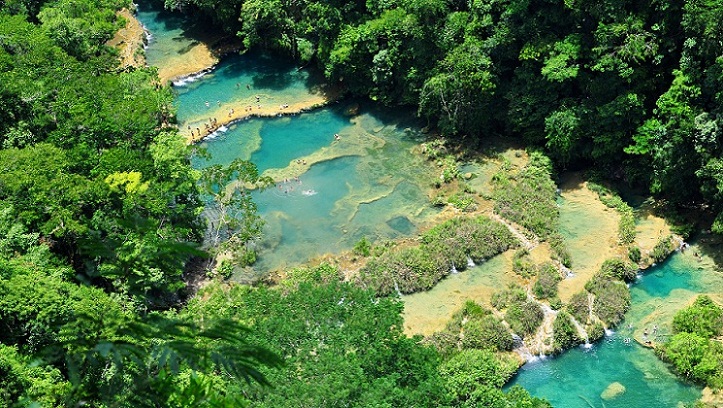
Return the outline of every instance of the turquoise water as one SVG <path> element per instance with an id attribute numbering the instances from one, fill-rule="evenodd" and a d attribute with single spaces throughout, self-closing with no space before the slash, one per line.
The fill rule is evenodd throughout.
<path id="1" fill-rule="evenodd" d="M 216 138 L 202 143 L 211 156 L 211 161 L 195 160 L 194 165 L 199 168 L 212 164 L 226 164 L 236 158 L 250 159 L 263 172 L 276 180 L 275 187 L 253 193 L 260 213 L 266 222 L 263 240 L 259 243 L 260 259 L 254 267 L 261 271 L 300 264 L 323 254 L 334 254 L 351 249 L 363 236 L 375 242 L 413 235 L 438 212 L 431 205 L 427 195 L 433 170 L 428 163 L 410 151 L 424 138 L 418 127 L 402 118 L 369 108 L 363 108 L 353 116 L 345 115 L 343 107 L 326 108 L 299 115 L 276 118 L 253 119 L 237 123 Z M 342 140 L 333 139 L 336 133 Z"/>
<path id="2" fill-rule="evenodd" d="M 175 59 L 187 52 L 190 47 L 198 43 L 197 37 L 203 30 L 200 24 L 194 23 L 179 13 L 171 13 L 163 10 L 162 5 L 149 1 L 138 1 L 136 15 L 151 35 L 149 45 L 146 51 L 147 64 L 151 66 L 162 66 L 170 59 Z"/>
<path id="3" fill-rule="evenodd" d="M 243 55 L 234 54 L 227 57 L 211 72 L 203 76 L 201 80 L 189 80 L 176 83 L 177 97 L 176 103 L 179 122 L 184 123 L 206 119 L 212 115 L 222 116 L 217 120 L 221 120 L 230 107 L 240 112 L 250 106 L 255 110 L 260 106 L 276 106 L 296 103 L 313 93 L 319 90 L 319 78 L 308 70 L 298 70 L 289 59 L 258 53 L 250 52 Z M 217 109 L 223 106 L 223 110 Z"/>
<path id="4" fill-rule="evenodd" d="M 236 158 L 250 159 L 278 182 L 273 188 L 252 193 L 267 224 L 259 245 L 260 259 L 255 267 L 261 271 L 299 264 L 320 255 L 350 249 L 362 236 L 377 241 L 413 235 L 437 214 L 429 204 L 427 192 L 436 170 L 411 152 L 423 138 L 417 123 L 409 122 L 407 112 L 391 113 L 365 107 L 352 116 L 344 114 L 346 105 L 293 116 L 248 120 L 236 123 L 215 139 L 202 143 L 212 156 L 210 163 L 227 163 Z M 523 367 L 512 383 L 524 386 L 534 395 L 547 398 L 557 407 L 675 407 L 680 402 L 691 402 L 700 396 L 700 389 L 679 382 L 649 350 L 622 341 L 644 325 L 659 324 L 663 334 L 667 329 L 663 324 L 699 291 L 721 287 L 719 281 L 712 281 L 684 255 L 677 255 L 670 261 L 648 273 L 632 288 L 633 306 L 620 332 L 611 335 L 589 349 L 575 349 L 556 357 L 530 363 Z M 258 104 L 292 104 L 313 93 L 316 85 L 308 72 L 297 70 L 285 61 L 257 54 L 227 58 L 211 73 L 176 89 L 179 123 L 197 124 L 232 107 Z M 158 43 L 182 44 L 180 52 L 194 41 L 185 38 L 183 21 L 147 10 L 138 16 L 154 34 Z M 626 392 L 604 401 L 600 395 L 614 381 L 624 386 Z M 161 48 L 150 47 L 146 54 L 151 64 L 167 58 Z M 459 278 L 461 284 L 449 292 L 462 297 L 471 284 Z M 480 285 L 480 296 L 487 296 L 495 285 Z M 194 159 L 194 166 L 202 167 L 210 164 Z M 496 276 L 494 283 L 501 284 L 505 277 Z M 481 267 L 496 267 L 493 260 Z M 334 133 L 341 136 L 341 141 L 334 141 Z M 422 304 L 432 306 L 432 301 L 422 300 Z M 455 279 L 448 279 L 450 285 L 456 284 Z M 466 279 L 475 275 L 459 275 Z"/>
<path id="5" fill-rule="evenodd" d="M 336 114 L 332 110 L 326 109 L 295 116 L 291 116 L 279 118 L 257 118 L 238 123 L 230 126 L 229 131 L 222 133 L 215 139 L 202 144 L 211 156 L 207 164 L 227 164 L 237 158 L 253 161 L 261 171 L 271 168 L 282 168 L 287 166 L 293 161 L 309 155 L 322 148 L 330 145 L 334 134 L 341 132 L 343 127 L 350 125 L 349 118 Z M 204 165 L 203 161 L 196 161 L 197 166 Z"/>
<path id="6" fill-rule="evenodd" d="M 511 383 L 524 386 L 532 395 L 547 398 L 555 407 L 660 407 L 678 407 L 680 403 L 692 403 L 701 396 L 700 388 L 679 381 L 668 369 L 666 365 L 656 358 L 652 350 L 642 347 L 636 342 L 625 343 L 625 338 L 633 337 L 633 329 L 637 333 L 643 326 L 651 328 L 653 323 L 660 326 L 661 337 L 667 331 L 665 327 L 675 311 L 684 306 L 687 300 L 701 292 L 701 271 L 686 257 L 679 254 L 645 275 L 631 288 L 632 306 L 618 332 L 613 333 L 594 345 L 591 349 L 577 348 L 556 357 L 533 361 L 523 366 Z M 603 399 L 601 395 L 609 385 L 615 382 L 622 384 L 625 388 L 624 392 L 610 399 Z M 671 292 L 676 294 L 675 306 L 660 306 L 669 302 Z M 651 320 L 651 313 L 660 313 Z"/>
<path id="7" fill-rule="evenodd" d="M 334 108 L 325 108 L 302 114 L 268 118 L 259 118 L 237 121 L 201 144 L 212 157 L 208 162 L 195 158 L 193 163 L 198 169 L 213 164 L 226 164 L 237 158 L 250 160 L 278 183 L 273 188 L 252 193 L 266 224 L 263 237 L 258 244 L 260 258 L 254 268 L 261 272 L 300 264 L 327 253 L 335 254 L 349 249 L 364 236 L 374 242 L 412 235 L 437 213 L 427 197 L 433 170 L 427 162 L 411 152 L 424 138 L 418 123 L 410 119 L 410 112 L 387 113 L 379 109 L 359 107 L 354 104 L 335 104 Z M 209 74 L 175 83 L 177 115 L 182 132 L 203 128 L 212 117 L 223 123 L 232 108 L 237 113 L 250 109 L 257 113 L 269 108 L 276 112 L 284 105 L 298 107 L 310 100 L 317 101 L 321 88 L 317 77 L 307 70 L 299 70 L 287 60 L 258 53 L 249 53 L 225 58 Z M 154 40 L 145 52 L 149 63 L 168 64 L 193 43 L 181 17 L 151 8 L 142 3 L 138 17 L 152 33 Z"/>

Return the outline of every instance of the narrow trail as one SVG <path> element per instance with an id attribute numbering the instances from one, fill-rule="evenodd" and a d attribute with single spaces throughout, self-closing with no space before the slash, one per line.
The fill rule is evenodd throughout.
<path id="1" fill-rule="evenodd" d="M 520 232 L 519 228 L 513 224 L 497 214 L 493 212 L 489 217 L 501 223 L 506 226 L 511 233 L 517 238 L 528 251 L 533 249 L 539 245 L 539 240 L 536 236 L 534 240 L 528 239 L 524 234 Z"/>

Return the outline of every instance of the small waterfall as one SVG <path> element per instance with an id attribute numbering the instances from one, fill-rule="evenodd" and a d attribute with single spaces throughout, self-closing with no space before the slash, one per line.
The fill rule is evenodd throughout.
<path id="1" fill-rule="evenodd" d="M 589 338 L 588 334 L 583 326 L 573 317 L 571 317 L 571 319 L 577 331 L 579 336 L 584 339 L 584 344 L 581 346 L 585 349 L 590 349 L 594 346 L 589 342 Z"/>
<path id="2" fill-rule="evenodd" d="M 476 266 L 474 262 L 471 257 L 468 256 L 467 259 L 467 267 L 474 267 Z"/>
<path id="3" fill-rule="evenodd" d="M 457 274 L 458 272 L 458 271 L 455 266 L 453 262 L 451 268 L 450 273 L 453 274 Z"/>
<path id="4" fill-rule="evenodd" d="M 513 343 L 513 348 L 520 348 L 524 346 L 523 339 L 518 335 L 513 333 L 512 335 Z"/>
<path id="5" fill-rule="evenodd" d="M 397 294 L 401 299 L 402 295 L 402 294 L 399 288 L 397 281 L 395 279 L 394 283 L 394 287 Z"/>

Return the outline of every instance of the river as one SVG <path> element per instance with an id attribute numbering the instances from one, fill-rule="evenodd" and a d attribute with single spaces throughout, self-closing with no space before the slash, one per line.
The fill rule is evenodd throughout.
<path id="1" fill-rule="evenodd" d="M 211 117 L 220 119 L 250 110 L 278 109 L 276 117 L 244 119 L 222 128 L 201 144 L 212 156 L 211 162 L 194 159 L 194 165 L 200 168 L 213 163 L 227 163 L 237 157 L 250 160 L 278 183 L 273 187 L 253 195 L 267 224 L 260 245 L 260 260 L 255 267 L 259 272 L 298 265 L 327 253 L 336 254 L 349 249 L 363 236 L 375 242 L 413 236 L 440 213 L 429 205 L 428 189 L 437 172 L 434 165 L 411 153 L 425 138 L 420 125 L 408 112 L 388 112 L 372 105 L 344 102 L 297 115 L 283 110 L 286 105 L 302 106 L 307 101 L 317 101 L 319 80 L 305 70 L 296 69 L 289 61 L 260 54 L 224 58 L 214 71 L 194 80 L 178 82 L 175 88 L 181 132 L 201 128 Z M 697 294 L 723 284 L 710 259 L 701 261 L 689 254 L 678 255 L 649 271 L 632 288 L 633 306 L 620 330 L 607 336 L 590 348 L 574 349 L 554 358 L 538 358 L 523 366 L 511 384 L 521 384 L 534 395 L 549 399 L 555 406 L 632 407 L 674 407 L 700 398 L 700 388 L 679 382 L 650 350 L 624 340 L 645 327 L 657 324 L 663 336 L 674 311 L 685 305 Z M 429 292 L 405 297 L 406 306 L 431 319 L 438 326 L 451 314 L 456 304 L 477 293 L 486 296 L 508 278 L 501 271 L 509 267 L 509 253 L 444 280 Z M 164 38 L 168 33 L 162 30 L 179 30 L 179 23 L 163 25 L 164 18 L 141 2 L 139 19 L 152 30 L 153 38 Z M 164 43 L 151 41 L 146 51 L 149 63 L 163 64 L 169 49 Z M 579 232 L 580 217 L 573 216 L 577 226 L 569 226 L 568 233 L 574 239 Z M 182 30 L 174 33 L 176 43 L 183 40 Z M 175 53 L 185 52 L 182 46 Z"/>

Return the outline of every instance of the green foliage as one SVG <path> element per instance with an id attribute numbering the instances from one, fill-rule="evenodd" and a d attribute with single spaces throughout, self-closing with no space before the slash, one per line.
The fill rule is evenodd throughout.
<path id="1" fill-rule="evenodd" d="M 249 345 L 246 341 L 249 331 L 235 321 L 210 319 L 200 323 L 169 314 L 154 313 L 139 317 L 126 297 L 108 294 L 101 290 L 64 281 L 57 271 L 21 262 L 13 263 L 0 262 L 0 324 L 9 328 L 0 337 L 2 345 L 0 364 L 18 375 L 12 385 L 5 382 L 3 392 L 10 391 L 9 400 L 16 401 L 25 397 L 41 401 L 46 406 L 61 399 L 73 405 L 82 401 L 91 405 L 125 404 L 136 406 L 154 404 L 165 405 L 179 389 L 174 386 L 176 376 L 189 371 L 214 375 L 231 375 L 247 381 L 267 382 L 257 367 L 263 364 L 273 366 L 279 363 L 278 358 L 263 348 Z M 221 394 L 218 388 L 206 388 L 198 391 L 197 397 L 216 398 Z"/>
<path id="2" fill-rule="evenodd" d="M 471 300 L 467 300 L 461 309 L 454 313 L 451 320 L 447 324 L 444 333 L 454 337 L 454 348 L 456 349 L 458 338 L 462 349 L 489 349 L 501 351 L 511 350 L 514 344 L 511 334 L 501 321 L 488 310 Z"/>
<path id="3" fill-rule="evenodd" d="M 598 194 L 600 201 L 608 207 L 616 210 L 621 217 L 619 222 L 618 231 L 618 237 L 621 245 L 627 245 L 633 243 L 636 235 L 635 224 L 635 218 L 633 208 L 629 205 L 617 194 L 611 190 L 599 184 L 592 182 L 588 182 L 588 188 Z"/>
<path id="4" fill-rule="evenodd" d="M 442 364 L 440 368 L 440 374 L 446 379 L 448 391 L 454 400 L 464 401 L 469 399 L 474 391 L 480 384 L 498 388 L 505 384 L 517 370 L 517 362 L 512 358 L 498 358 L 493 352 L 486 350 L 464 350 Z"/>
<path id="5" fill-rule="evenodd" d="M 535 333 L 543 321 L 544 313 L 541 306 L 535 301 L 530 300 L 523 302 L 516 302 L 509 305 L 505 313 L 505 319 L 515 333 L 524 338 Z"/>
<path id="6" fill-rule="evenodd" d="M 572 316 L 580 323 L 585 323 L 589 321 L 590 317 L 590 306 L 587 292 L 583 291 L 577 293 L 572 296 L 569 302 L 566 307 L 566 311 Z"/>
<path id="7" fill-rule="evenodd" d="M 498 318 L 490 315 L 482 318 L 472 319 L 463 325 L 464 335 L 462 342 L 462 349 L 491 349 L 503 351 L 507 351 L 512 350 L 514 343 L 511 334 Z"/>
<path id="8" fill-rule="evenodd" d="M 560 272 L 554 264 L 550 263 L 546 263 L 539 266 L 537 275 L 537 279 L 533 285 L 532 290 L 533 293 L 537 299 L 545 299 L 557 297 L 557 285 L 562 279 Z"/>
<path id="9" fill-rule="evenodd" d="M 603 338 L 605 335 L 605 329 L 602 323 L 596 321 L 594 324 L 586 326 L 586 330 L 588 337 L 588 341 L 593 342 Z"/>
<path id="10" fill-rule="evenodd" d="M 366 237 L 363 236 L 353 247 L 352 252 L 356 255 L 366 257 L 370 256 L 372 247 L 371 244 Z"/>
<path id="11" fill-rule="evenodd" d="M 544 239 L 556 233 L 559 222 L 559 212 L 556 201 L 556 187 L 551 178 L 551 161 L 539 152 L 531 152 L 529 165 L 516 173 L 500 174 L 494 178 L 495 188 L 495 211 L 502 216 L 530 230 Z"/>
<path id="12" fill-rule="evenodd" d="M 211 198 L 206 208 L 207 222 L 206 244 L 212 256 L 223 254 L 231 255 L 232 262 L 241 266 L 250 265 L 256 260 L 255 250 L 252 244 L 260 237 L 264 223 L 258 214 L 256 204 L 251 198 L 250 189 L 255 188 L 263 189 L 274 182 L 269 178 L 260 176 L 255 165 L 248 161 L 236 159 L 226 166 L 215 165 L 205 168 L 199 181 L 199 187 L 200 191 Z"/>
<path id="13" fill-rule="evenodd" d="M 398 290 L 402 293 L 411 293 L 430 289 L 440 280 L 449 273 L 450 264 L 440 255 L 436 255 L 426 251 L 421 247 L 408 247 L 386 252 L 380 257 L 370 259 L 366 265 L 360 270 L 359 277 L 360 281 L 363 285 L 374 289 L 378 294 L 382 296 L 394 293 Z"/>
<path id="14" fill-rule="evenodd" d="M 677 312 L 673 320 L 673 332 L 678 333 L 683 332 L 696 334 L 701 337 L 706 338 L 716 337 L 723 334 L 723 309 L 707 296 L 703 295 L 698 297 L 692 305 Z"/>
<path id="15" fill-rule="evenodd" d="M 523 302 L 527 300 L 527 294 L 524 289 L 520 286 L 515 284 L 510 284 L 506 289 L 498 292 L 493 293 L 492 297 L 491 302 L 494 308 L 501 310 L 505 309 L 514 303 Z"/>
<path id="16" fill-rule="evenodd" d="M 553 323 L 553 348 L 556 352 L 560 352 L 581 343 L 583 341 L 580 337 L 570 315 L 563 311 L 558 313 Z"/>
<path id="17" fill-rule="evenodd" d="M 605 260 L 600 269 L 600 275 L 603 277 L 607 277 L 612 278 L 626 282 L 632 282 L 636 280 L 638 270 L 636 266 L 617 258 L 614 258 Z"/>
<path id="18" fill-rule="evenodd" d="M 326 263 L 322 263 L 321 265 L 314 267 L 301 267 L 286 271 L 286 276 L 278 285 L 285 290 L 296 290 L 301 283 L 329 284 L 343 280 L 343 275 L 340 269 Z"/>
<path id="19" fill-rule="evenodd" d="M 723 332 L 723 309 L 707 296 L 699 296 L 692 305 L 677 312 L 673 320 L 673 326 L 674 336 L 656 349 L 657 356 L 672 364 L 678 373 L 686 378 L 706 385 L 718 390 L 723 389 L 723 345 L 715 338 Z"/>
<path id="20" fill-rule="evenodd" d="M 467 265 L 467 256 L 477 263 L 490 258 L 516 245 L 516 240 L 505 226 L 484 216 L 476 217 L 456 217 L 434 227 L 422 235 L 423 246 L 429 251 L 443 253 L 459 270 L 464 270 Z"/>
<path id="21" fill-rule="evenodd" d="M 452 205 L 456 208 L 462 211 L 466 212 L 470 212 L 476 210 L 477 204 L 473 196 L 469 194 L 463 193 L 457 193 L 448 198 L 448 203 Z"/>
<path id="22" fill-rule="evenodd" d="M 637 264 L 641 261 L 642 257 L 641 251 L 639 247 L 635 246 L 630 246 L 628 249 L 628 257 L 632 262 Z"/>
<path id="23" fill-rule="evenodd" d="M 508 249 L 515 244 L 515 239 L 505 226 L 482 216 L 477 217 L 460 217 L 452 219 L 434 227 L 422 236 L 420 246 L 410 247 L 387 251 L 373 258 L 360 270 L 359 277 L 361 283 L 375 289 L 381 295 L 393 293 L 398 289 L 402 293 L 411 293 L 423 290 L 427 290 L 448 274 L 452 267 L 462 270 L 467 269 L 468 259 L 480 262 Z"/>
<path id="24" fill-rule="evenodd" d="M 516 250 L 513 256 L 513 271 L 524 278 L 529 278 L 535 276 L 537 273 L 537 268 L 529 256 L 529 252 L 525 248 L 521 248 Z"/>
<path id="25" fill-rule="evenodd" d="M 252 405 L 273 407 L 316 406 L 323 405 L 325 401 L 344 401 L 355 406 L 394 405 L 418 406 L 429 404 L 440 405 L 444 399 L 444 384 L 438 372 L 439 359 L 435 349 L 419 344 L 419 338 L 408 338 L 403 332 L 402 303 L 392 298 L 376 298 L 374 293 L 351 284 L 332 279 L 327 283 L 302 281 L 294 288 L 277 289 L 265 287 L 253 288 L 235 285 L 230 287 L 212 286 L 206 288 L 202 295 L 193 299 L 182 314 L 198 321 L 209 319 L 226 319 L 248 322 L 251 328 L 249 341 L 253 344 L 266 346 L 284 357 L 286 365 L 263 370 L 264 375 L 273 384 L 274 388 L 251 387 L 245 390 L 246 397 Z M 324 271 L 307 270 L 303 274 L 327 276 L 330 267 L 323 266 Z M 223 383 L 233 384 L 234 380 L 228 377 Z"/>
<path id="26" fill-rule="evenodd" d="M 585 286 L 586 290 L 593 294 L 594 298 L 591 311 L 609 326 L 613 326 L 620 322 L 629 308 L 631 303 L 631 298 L 629 289 L 625 283 L 614 279 L 597 274 Z"/>
<path id="27" fill-rule="evenodd" d="M 652 260 L 657 263 L 664 261 L 672 252 L 674 248 L 673 239 L 669 235 L 668 237 L 662 238 L 656 244 L 650 254 Z"/>

